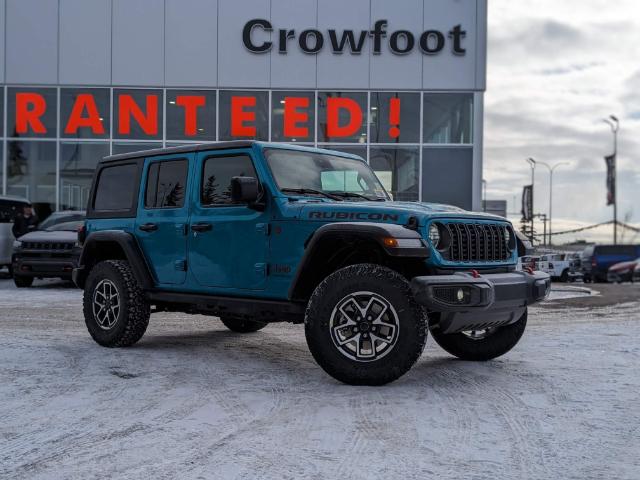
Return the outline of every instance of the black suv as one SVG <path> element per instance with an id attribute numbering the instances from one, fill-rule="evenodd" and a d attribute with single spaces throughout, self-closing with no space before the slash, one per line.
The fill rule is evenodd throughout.
<path id="1" fill-rule="evenodd" d="M 65 211 L 53 213 L 38 226 L 38 230 L 25 234 L 15 241 L 12 259 L 13 278 L 16 286 L 22 288 L 31 286 L 35 278 L 54 278 L 71 279 L 72 272 L 77 264 L 79 253 L 77 246 L 78 229 L 84 226 L 85 212 L 81 211 Z"/>

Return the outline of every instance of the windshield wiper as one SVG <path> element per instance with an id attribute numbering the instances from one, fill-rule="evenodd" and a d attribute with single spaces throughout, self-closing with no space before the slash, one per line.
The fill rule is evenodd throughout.
<path id="1" fill-rule="evenodd" d="M 339 201 L 343 201 L 343 198 L 323 191 L 309 188 L 282 188 L 281 191 L 283 192 L 287 192 L 305 194 L 316 194 L 324 196 L 324 197 Z"/>
<path id="2" fill-rule="evenodd" d="M 355 192 L 337 191 L 332 191 L 331 194 L 343 197 L 361 198 L 365 199 L 369 201 L 385 201 L 385 199 L 384 198 L 374 197 L 374 198 L 361 194 Z"/>

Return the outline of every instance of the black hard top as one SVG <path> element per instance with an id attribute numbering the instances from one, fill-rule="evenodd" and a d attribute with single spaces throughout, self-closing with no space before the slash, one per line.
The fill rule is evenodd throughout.
<path id="1" fill-rule="evenodd" d="M 251 147 L 258 142 L 251 140 L 238 140 L 236 141 L 213 142 L 198 144 L 192 144 L 174 147 L 161 148 L 113 155 L 105 157 L 101 162 L 108 162 L 124 160 L 134 158 L 149 157 L 166 154 L 185 153 L 207 150 Z"/>

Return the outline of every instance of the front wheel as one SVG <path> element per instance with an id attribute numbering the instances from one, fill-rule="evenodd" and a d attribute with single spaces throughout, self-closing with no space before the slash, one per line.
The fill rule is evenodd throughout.
<path id="1" fill-rule="evenodd" d="M 225 326 L 230 330 L 237 333 L 252 333 L 260 330 L 264 328 L 268 323 L 255 320 L 245 319 L 239 319 L 227 317 L 221 317 L 220 319 Z"/>
<path id="2" fill-rule="evenodd" d="M 431 330 L 432 338 L 447 352 L 463 360 L 478 361 L 487 361 L 503 355 L 512 349 L 520 340 L 526 327 L 527 319 L 527 309 L 522 316 L 514 323 L 505 326 L 475 330 L 465 331 L 457 333 L 444 334 L 437 327 Z"/>
<path id="3" fill-rule="evenodd" d="M 425 310 L 414 300 L 407 280 L 398 273 L 388 268 L 373 264 L 357 264 L 340 269 L 323 280 L 315 290 L 309 302 L 305 317 L 305 334 L 309 348 L 315 360 L 329 375 L 342 382 L 353 385 L 381 385 L 396 380 L 410 369 L 420 356 L 424 348 L 427 335 L 427 319 Z"/>
<path id="4" fill-rule="evenodd" d="M 15 284 L 17 288 L 26 288 L 31 287 L 34 281 L 34 277 L 26 276 L 14 275 L 13 279 Z"/>

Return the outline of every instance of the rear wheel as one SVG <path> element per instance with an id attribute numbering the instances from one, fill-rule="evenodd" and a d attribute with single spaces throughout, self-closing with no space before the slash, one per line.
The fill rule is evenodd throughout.
<path id="1" fill-rule="evenodd" d="M 398 273 L 388 268 L 372 264 L 357 264 L 336 271 L 320 283 L 310 299 L 305 316 L 305 332 L 308 345 L 315 360 L 329 375 L 345 383 L 355 385 L 381 385 L 397 379 L 409 370 L 421 355 L 425 345 L 427 333 L 427 322 L 426 311 L 414 300 L 408 281 Z"/>
<path id="2" fill-rule="evenodd" d="M 234 332 L 241 333 L 250 333 L 258 331 L 265 327 L 268 323 L 255 320 L 243 319 L 232 318 L 226 317 L 221 317 L 220 319 L 225 326 L 230 330 Z"/>
<path id="3" fill-rule="evenodd" d="M 92 337 L 98 344 L 107 347 L 124 347 L 132 345 L 142 338 L 148 325 L 150 314 L 150 307 L 127 261 L 119 260 L 107 260 L 97 264 L 91 271 L 86 281 L 83 300 L 83 306 L 85 322 Z"/>
<path id="4" fill-rule="evenodd" d="M 26 288 L 31 287 L 34 281 L 34 277 L 26 276 L 14 275 L 13 279 L 16 286 L 16 287 L 21 288 Z"/>
<path id="5" fill-rule="evenodd" d="M 566 283 L 568 282 L 569 278 L 569 269 L 566 269 L 562 271 L 562 273 L 560 277 L 560 281 Z"/>
<path id="6" fill-rule="evenodd" d="M 445 351 L 463 360 L 480 361 L 487 361 L 503 355 L 512 349 L 520 340 L 526 327 L 527 319 L 527 310 L 515 323 L 505 326 L 446 334 L 435 328 L 431 332 L 433 338 Z"/>

